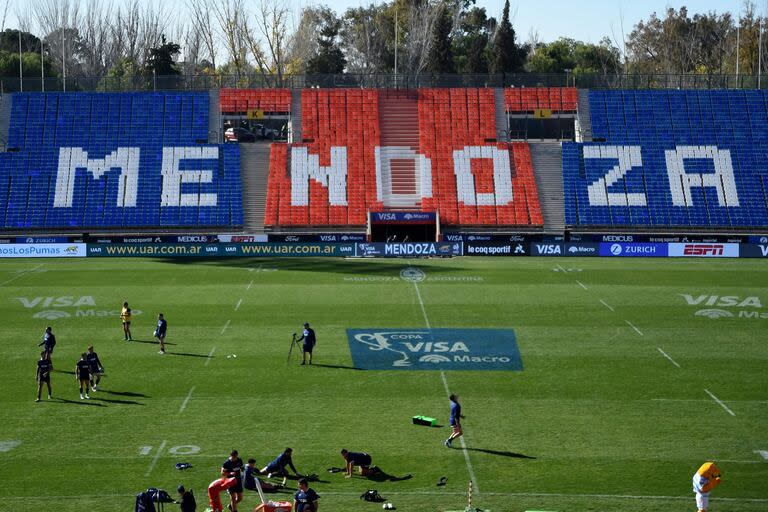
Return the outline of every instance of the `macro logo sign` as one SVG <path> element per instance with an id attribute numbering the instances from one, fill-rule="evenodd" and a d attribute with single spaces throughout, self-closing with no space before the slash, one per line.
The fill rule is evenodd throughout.
<path id="1" fill-rule="evenodd" d="M 515 332 L 511 329 L 412 329 L 406 328 L 382 329 L 347 329 L 348 342 L 355 367 L 363 369 L 378 370 L 459 370 L 522 371 L 522 363 L 516 341 Z"/>
<path id="2" fill-rule="evenodd" d="M 699 308 L 694 312 L 694 316 L 707 318 L 713 320 L 724 318 L 753 319 L 768 319 L 768 312 L 764 309 L 760 298 L 756 296 L 730 296 L 708 295 L 678 294 L 683 298 L 687 305 Z"/>
<path id="3" fill-rule="evenodd" d="M 32 311 L 32 318 L 51 320 L 59 320 L 74 317 L 86 318 L 91 317 L 119 317 L 120 313 L 119 306 L 112 310 L 98 309 L 93 296 L 49 296 L 47 297 L 17 297 L 13 298 L 27 311 Z M 141 310 L 132 309 L 132 315 L 138 315 L 142 314 Z"/>

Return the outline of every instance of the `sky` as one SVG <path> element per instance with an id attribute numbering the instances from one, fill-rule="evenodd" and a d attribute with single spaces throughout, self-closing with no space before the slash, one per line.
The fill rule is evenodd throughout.
<path id="1" fill-rule="evenodd" d="M 594 43 L 606 36 L 620 42 L 622 31 L 628 34 L 638 21 L 647 20 L 652 12 L 663 14 L 667 7 L 678 8 L 687 4 L 690 13 L 714 11 L 720 13 L 725 11 L 738 12 L 744 0 L 691 0 L 687 2 L 648 0 L 511 0 L 510 16 L 520 41 L 527 41 L 532 30 L 538 31 L 540 41 L 549 42 L 563 36 Z M 370 4 L 372 0 L 286 0 L 294 6 L 294 12 L 298 12 L 303 6 L 326 4 L 340 13 L 351 7 Z M 6 27 L 16 27 L 16 13 L 30 8 L 30 4 L 44 0 L 5 0 L 11 2 Z M 503 0 L 477 0 L 477 6 L 485 7 L 489 16 L 501 18 Z M 160 1 L 169 9 L 173 8 L 182 15 L 186 9 L 186 0 L 139 0 L 143 3 L 152 3 L 156 5 Z M 755 0 L 759 12 L 764 12 L 768 0 Z M 122 0 L 110 0 L 117 5 Z M 245 0 L 251 5 L 257 0 Z M 0 0 L 1 7 L 4 0 Z"/>

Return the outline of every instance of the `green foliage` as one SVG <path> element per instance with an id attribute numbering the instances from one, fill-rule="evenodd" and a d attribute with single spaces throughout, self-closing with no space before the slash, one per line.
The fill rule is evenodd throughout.
<path id="1" fill-rule="evenodd" d="M 142 83 L 142 71 L 140 66 L 133 60 L 126 58 L 120 60 L 113 65 L 109 70 L 106 77 L 101 80 L 99 85 L 99 89 L 104 90 L 129 91 L 135 89 L 138 84 Z"/>
<path id="2" fill-rule="evenodd" d="M 427 65 L 427 69 L 434 74 L 442 74 L 455 73 L 455 67 L 453 59 L 451 34 L 453 22 L 451 14 L 445 6 L 442 5 L 436 18 L 431 36 L 431 42 Z"/>
<path id="3" fill-rule="evenodd" d="M 180 53 L 181 50 L 179 45 L 175 43 L 167 41 L 163 34 L 160 46 L 150 48 L 145 65 L 145 70 L 150 76 L 153 72 L 157 76 L 169 76 L 182 74 L 174 60 Z"/>
<path id="4" fill-rule="evenodd" d="M 6 29 L 0 33 L 0 51 L 14 52 L 18 54 L 19 50 L 19 30 L 15 29 Z M 40 39 L 33 34 L 26 32 L 21 32 L 21 49 L 22 53 L 28 52 L 31 53 L 40 53 Z"/>
<path id="5" fill-rule="evenodd" d="M 528 61 L 528 71 L 535 73 L 559 73 L 572 72 L 576 74 L 602 74 L 619 72 L 621 68 L 619 50 L 613 46 L 607 38 L 603 39 L 599 45 L 586 43 L 567 38 L 562 38 L 549 44 L 540 44 L 533 52 Z"/>
<path id="6" fill-rule="evenodd" d="M 509 0 L 505 0 L 501 21 L 496 29 L 492 44 L 492 53 L 490 69 L 492 73 L 508 73 L 521 71 L 524 61 L 523 56 L 515 40 L 515 32 L 509 18 Z"/>
<path id="7" fill-rule="evenodd" d="M 310 74 L 342 74 L 346 66 L 346 59 L 338 44 L 338 38 L 340 29 L 341 21 L 335 18 L 325 20 L 318 33 L 317 44 L 318 50 L 316 55 L 311 58 L 307 63 L 306 71 Z"/>

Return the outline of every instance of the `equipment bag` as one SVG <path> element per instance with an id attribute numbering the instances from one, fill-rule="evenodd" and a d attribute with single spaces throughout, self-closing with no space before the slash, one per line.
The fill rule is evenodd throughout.
<path id="1" fill-rule="evenodd" d="M 362 499 L 369 502 L 382 502 L 386 500 L 379 494 L 377 490 L 368 490 L 359 497 Z"/>

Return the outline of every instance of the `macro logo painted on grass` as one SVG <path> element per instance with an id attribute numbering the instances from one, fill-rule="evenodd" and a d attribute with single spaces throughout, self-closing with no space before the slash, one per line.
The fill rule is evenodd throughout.
<path id="1" fill-rule="evenodd" d="M 119 317 L 120 313 L 120 309 L 109 310 L 97 309 L 93 296 L 53 296 L 43 297 L 40 296 L 36 297 L 16 297 L 13 299 L 17 301 L 27 310 L 33 310 L 33 318 L 52 320 L 58 320 L 73 317 L 83 318 L 92 317 Z M 142 310 L 132 309 L 132 315 L 138 315 L 142 314 Z"/>
<path id="2" fill-rule="evenodd" d="M 469 370 L 522 371 L 522 363 L 516 341 L 515 332 L 511 329 L 407 329 L 368 328 L 370 329 L 347 329 L 348 342 L 355 367 L 364 369 L 381 370 Z"/>

